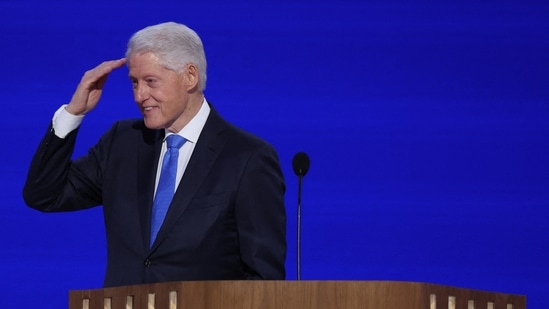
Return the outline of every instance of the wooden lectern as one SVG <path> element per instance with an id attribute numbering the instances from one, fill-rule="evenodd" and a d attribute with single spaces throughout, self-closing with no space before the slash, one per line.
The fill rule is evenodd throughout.
<path id="1" fill-rule="evenodd" d="M 76 309 L 233 309 L 370 309 L 526 309 L 526 297 L 522 296 L 474 290 L 424 283 L 389 281 L 261 281 L 193 281 L 160 283 L 89 290 L 69 291 L 69 309 Z"/>

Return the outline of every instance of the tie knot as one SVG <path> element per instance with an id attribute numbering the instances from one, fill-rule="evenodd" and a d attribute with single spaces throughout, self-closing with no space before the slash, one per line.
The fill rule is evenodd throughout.
<path id="1" fill-rule="evenodd" d="M 170 134 L 166 139 L 168 149 L 169 148 L 174 148 L 179 149 L 186 141 L 186 139 L 181 136 L 177 134 Z"/>

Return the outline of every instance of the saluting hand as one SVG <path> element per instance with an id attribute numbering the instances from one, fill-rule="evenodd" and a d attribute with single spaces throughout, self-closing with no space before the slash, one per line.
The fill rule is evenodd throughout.
<path id="1" fill-rule="evenodd" d="M 70 102 L 65 109 L 70 113 L 74 115 L 83 115 L 94 109 L 100 99 L 103 89 L 105 83 L 109 74 L 114 70 L 123 66 L 126 62 L 125 57 L 117 60 L 106 61 L 94 68 L 86 72 L 82 78 Z"/>

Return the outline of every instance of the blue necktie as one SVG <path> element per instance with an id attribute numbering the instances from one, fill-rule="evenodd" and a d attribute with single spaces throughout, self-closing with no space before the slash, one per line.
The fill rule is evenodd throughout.
<path id="1" fill-rule="evenodd" d="M 151 224 L 150 245 L 152 245 L 163 222 L 175 191 L 175 187 L 178 161 L 179 149 L 186 141 L 186 139 L 176 134 L 172 134 L 166 138 L 167 146 L 167 151 L 164 156 L 161 172 L 153 204 Z"/>

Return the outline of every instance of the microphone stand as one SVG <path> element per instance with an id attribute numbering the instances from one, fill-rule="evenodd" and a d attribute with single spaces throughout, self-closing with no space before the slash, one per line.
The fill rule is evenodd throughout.
<path id="1" fill-rule="evenodd" d="M 301 205 L 302 185 L 302 181 L 304 176 L 307 172 L 309 168 L 310 164 L 310 160 L 307 154 L 303 152 L 299 152 L 293 157 L 292 164 L 294 172 L 298 177 L 298 184 L 297 217 L 297 280 L 301 280 Z"/>
<path id="2" fill-rule="evenodd" d="M 301 174 L 299 175 L 298 176 L 298 191 L 297 212 L 297 281 L 301 280 L 301 225 L 301 201 L 302 183 L 303 175 Z"/>

